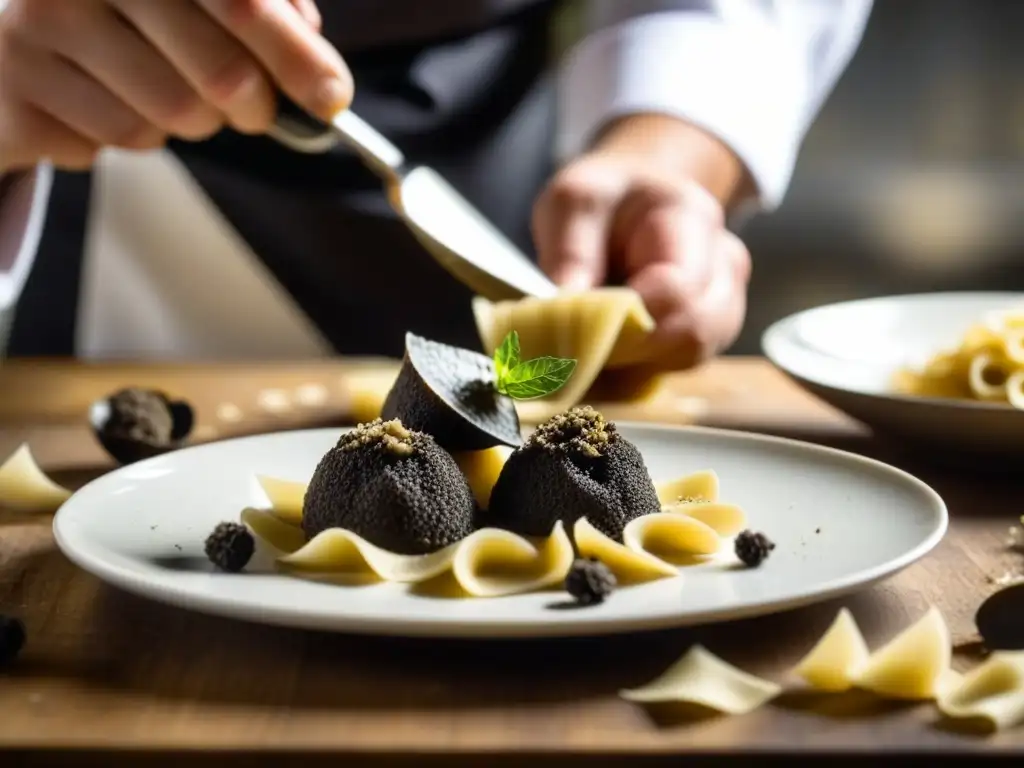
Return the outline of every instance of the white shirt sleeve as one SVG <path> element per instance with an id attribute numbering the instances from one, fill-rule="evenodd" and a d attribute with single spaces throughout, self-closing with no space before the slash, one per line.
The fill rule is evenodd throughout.
<path id="1" fill-rule="evenodd" d="M 719 137 L 744 162 L 756 183 L 760 207 L 769 211 L 779 205 L 787 189 L 804 135 L 859 45 L 873 0 L 595 0 L 587 5 L 586 35 L 569 55 L 559 77 L 560 102 L 558 156 L 564 160 L 584 150 L 604 124 L 613 119 L 635 113 L 657 113 L 680 117 Z"/>

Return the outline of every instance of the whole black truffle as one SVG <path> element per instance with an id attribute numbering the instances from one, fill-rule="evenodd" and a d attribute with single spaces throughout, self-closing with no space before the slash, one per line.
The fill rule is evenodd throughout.
<path id="1" fill-rule="evenodd" d="M 377 419 L 342 435 L 337 444 L 322 459 L 314 472 L 305 494 L 301 525 L 308 539 L 334 526 L 344 528 L 385 549 L 399 554 L 422 554 L 436 551 L 465 537 L 472 532 L 476 505 L 470 485 L 452 456 L 426 434 L 408 429 L 398 420 Z"/>
<path id="2" fill-rule="evenodd" d="M 14 661 L 20 653 L 26 641 L 26 632 L 24 624 L 18 619 L 13 617 L 0 615 L 0 669 Z"/>
<path id="3" fill-rule="evenodd" d="M 596 604 L 601 602 L 612 593 L 617 585 L 617 581 L 613 573 L 605 564 L 594 558 L 582 558 L 574 561 L 565 579 L 565 589 L 577 602 L 586 605 Z"/>
<path id="4" fill-rule="evenodd" d="M 738 534 L 735 543 L 735 552 L 738 558 L 748 567 L 756 567 L 761 564 L 775 547 L 774 543 L 763 533 L 745 530 Z"/>
<path id="5" fill-rule="evenodd" d="M 90 420 L 97 437 L 106 450 L 124 465 L 174 449 L 191 431 L 195 417 L 191 408 L 185 401 L 174 401 L 160 391 L 132 387 L 120 390 L 94 404 L 90 412 Z"/>
<path id="6" fill-rule="evenodd" d="M 242 524 L 231 522 L 222 522 L 216 526 L 205 542 L 205 552 L 209 560 L 222 570 L 229 572 L 237 572 L 242 570 L 251 558 L 255 550 L 255 539 L 246 526 Z"/>
<path id="7" fill-rule="evenodd" d="M 445 449 L 452 452 L 484 449 L 499 445 L 517 446 L 522 443 L 519 420 L 514 401 L 496 390 L 494 365 L 491 358 L 473 351 L 435 342 L 407 332 L 405 354 L 400 372 L 382 407 L 381 415 L 384 420 L 399 419 L 407 428 L 429 434 Z"/>
<path id="8" fill-rule="evenodd" d="M 661 511 L 660 501 L 640 452 L 616 430 L 615 425 L 589 406 L 582 406 L 556 416 L 536 429 L 524 445 L 514 451 L 506 462 L 491 493 L 488 513 L 493 524 L 527 536 L 548 536 L 559 518 L 570 533 L 578 517 L 584 517 L 601 532 L 620 542 L 624 526 L 635 518 Z"/>

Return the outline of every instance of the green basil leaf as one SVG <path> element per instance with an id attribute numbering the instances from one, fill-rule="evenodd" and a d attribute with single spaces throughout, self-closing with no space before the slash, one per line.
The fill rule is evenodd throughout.
<path id="1" fill-rule="evenodd" d="M 496 377 L 496 386 L 499 392 L 506 394 L 505 386 L 509 373 L 520 364 L 520 346 L 518 334 L 515 330 L 511 330 L 506 336 L 501 344 L 494 354 L 494 362 Z"/>
<path id="2" fill-rule="evenodd" d="M 540 357 L 520 363 L 509 371 L 504 382 L 504 393 L 515 399 L 522 400 L 541 398 L 555 392 L 564 386 L 575 370 L 577 360 L 553 357 Z"/>

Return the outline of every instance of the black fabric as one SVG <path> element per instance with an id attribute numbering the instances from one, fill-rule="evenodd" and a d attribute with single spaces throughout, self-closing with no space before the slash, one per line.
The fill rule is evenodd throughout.
<path id="1" fill-rule="evenodd" d="M 75 332 L 82 261 L 82 246 L 85 238 L 92 174 L 57 172 L 54 176 L 46 222 L 33 267 L 20 296 L 8 341 L 7 356 L 69 356 L 74 354 Z"/>
<path id="2" fill-rule="evenodd" d="M 472 321 L 469 291 L 437 265 L 390 210 L 379 181 L 349 152 L 340 148 L 324 155 L 302 155 L 269 140 L 226 131 L 203 143 L 171 142 L 170 147 L 237 230 L 340 353 L 400 355 L 405 330 L 472 347 L 479 344 Z M 398 46 L 346 56 L 358 85 L 353 110 L 400 146 L 410 163 L 427 165 L 438 171 L 525 251 L 530 253 L 529 219 L 532 202 L 552 169 L 555 94 L 546 72 L 551 3 L 539 2 L 528 10 L 479 33 L 426 46 Z M 87 193 L 83 195 L 82 179 L 61 179 L 62 192 L 51 202 L 51 219 L 36 268 L 19 309 L 10 355 L 72 354 Z M 328 28 L 336 4 L 320 4 Z"/>

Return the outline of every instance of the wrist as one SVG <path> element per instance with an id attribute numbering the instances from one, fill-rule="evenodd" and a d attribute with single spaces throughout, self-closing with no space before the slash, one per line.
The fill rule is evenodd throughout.
<path id="1" fill-rule="evenodd" d="M 732 150 L 714 135 L 682 119 L 653 113 L 626 116 L 609 123 L 598 136 L 590 151 L 625 158 L 635 158 L 666 172 L 696 181 L 717 198 L 726 211 L 730 211 L 755 192 L 754 182 L 744 164 Z"/>

